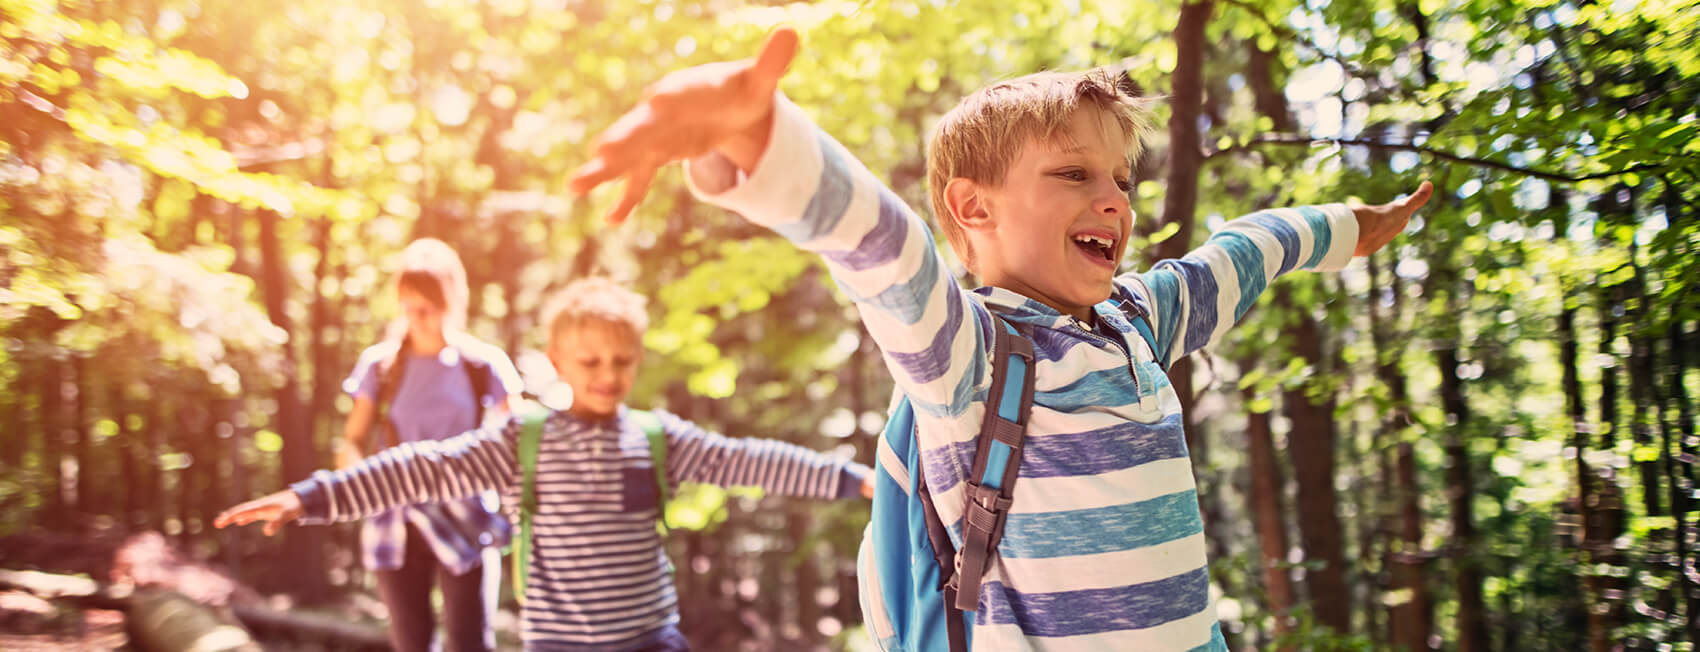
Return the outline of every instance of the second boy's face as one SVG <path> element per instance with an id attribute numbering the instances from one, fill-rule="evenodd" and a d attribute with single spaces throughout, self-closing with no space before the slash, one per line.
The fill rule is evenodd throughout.
<path id="1" fill-rule="evenodd" d="M 632 388 L 642 351 L 640 337 L 626 324 L 591 318 L 576 324 L 565 326 L 552 336 L 548 352 L 560 379 L 572 387 L 574 399 L 568 413 L 587 418 L 601 419 L 612 416 Z"/>
<path id="2" fill-rule="evenodd" d="M 981 190 L 989 216 L 988 225 L 980 230 L 974 246 L 978 270 L 984 283 L 1013 290 L 1078 318 L 1109 296 L 1112 279 L 1125 248 L 1133 220 L 1128 195 L 1132 170 L 1124 146 L 1123 132 L 1112 116 L 1097 109 L 1079 110 L 1060 134 L 1046 141 L 1031 140 L 1019 151 L 1000 186 Z"/>

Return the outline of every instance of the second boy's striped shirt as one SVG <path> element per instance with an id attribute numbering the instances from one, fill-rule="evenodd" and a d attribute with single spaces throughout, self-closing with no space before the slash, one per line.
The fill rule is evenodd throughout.
<path id="1" fill-rule="evenodd" d="M 547 420 L 539 448 L 536 482 L 539 511 L 534 517 L 532 549 L 522 619 L 522 639 L 530 650 L 624 650 L 643 645 L 678 622 L 677 598 L 656 523 L 659 498 L 647 438 L 621 407 L 617 421 L 594 423 L 556 412 Z M 354 520 L 402 504 L 443 500 L 494 489 L 501 491 L 504 506 L 518 505 L 521 475 L 515 460 L 520 423 L 513 419 L 505 428 L 477 430 L 442 441 L 410 443 L 387 450 L 350 469 L 336 472 L 322 471 L 292 487 L 302 498 L 306 524 Z M 866 468 L 776 440 L 730 438 L 711 433 L 666 412 L 658 411 L 669 446 L 667 477 L 672 484 L 694 482 L 728 486 L 757 486 L 776 494 L 818 498 L 857 497 Z"/>
<path id="2" fill-rule="evenodd" d="M 762 224 L 823 257 L 838 284 L 854 299 L 898 386 L 915 407 L 923 468 L 938 512 L 959 548 L 964 480 L 969 473 L 990 380 L 991 311 L 1027 325 L 1034 339 L 1036 392 L 1012 507 L 996 554 L 983 579 L 972 634 L 974 650 L 1100 650 L 1181 651 L 1225 649 L 1211 598 L 1202 520 L 1181 424 L 1180 402 L 1160 366 L 1219 339 L 1276 275 L 1297 269 L 1338 269 L 1350 260 L 1358 229 L 1350 209 L 1339 205 L 1264 212 L 1234 221 L 1181 260 L 1164 261 L 1148 272 L 1116 277 L 1110 299 L 1096 306 L 1094 323 L 1083 323 L 1032 299 L 995 287 L 967 293 L 947 274 L 927 224 L 789 101 L 777 100 L 767 150 L 746 179 L 718 154 L 691 161 L 686 176 L 698 196 Z M 1128 320 L 1136 305 L 1144 308 L 1156 333 L 1157 351 L 1150 350 Z M 866 613 L 873 636 L 884 640 L 893 633 L 876 603 Z M 873 573 L 865 546 L 859 573 Z M 879 455 L 895 455 L 882 441 Z"/>

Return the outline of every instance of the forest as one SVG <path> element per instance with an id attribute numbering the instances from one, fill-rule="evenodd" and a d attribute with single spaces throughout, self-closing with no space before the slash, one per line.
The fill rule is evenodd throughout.
<path id="1" fill-rule="evenodd" d="M 1388 202 L 1429 179 L 1439 191 L 1392 246 L 1338 274 L 1297 274 L 1274 283 L 1223 344 L 1175 363 L 1169 376 L 1184 402 L 1221 626 L 1232 650 L 1694 650 L 1700 636 L 1695 414 L 1700 388 L 1700 8 L 1695 0 L 827 0 L 791 3 L 735 0 L 301 0 L 280 5 L 186 0 L 0 0 L 0 649 L 122 645 L 114 605 L 47 595 L 27 577 L 139 583 L 138 547 L 180 573 L 216 573 L 228 592 L 196 598 L 318 622 L 327 645 L 380 632 L 383 614 L 359 561 L 356 526 L 214 529 L 217 512 L 328 467 L 351 402 L 341 381 L 399 314 L 390 261 L 413 238 L 442 238 L 464 259 L 472 295 L 468 332 L 505 349 L 529 378 L 548 374 L 542 309 L 549 295 L 583 276 L 609 275 L 650 298 L 646 354 L 631 404 L 668 410 L 729 435 L 777 438 L 871 465 L 893 387 L 879 353 L 819 260 L 767 231 L 692 199 L 674 165 L 622 226 L 601 220 L 619 192 L 572 196 L 565 181 L 590 156 L 591 140 L 669 70 L 752 55 L 775 25 L 797 27 L 804 47 L 780 88 L 923 215 L 927 212 L 924 142 L 936 119 L 974 88 L 1029 72 L 1114 66 L 1154 104 L 1155 128 L 1134 170 L 1135 239 L 1124 271 L 1182 255 L 1229 219 L 1266 208 L 1343 201 Z M 865 502 L 814 503 L 693 487 L 668 505 L 683 631 L 700 650 L 872 650 L 856 599 L 855 554 L 869 515 Z M 497 625 L 506 646 L 518 636 L 509 603 Z"/>

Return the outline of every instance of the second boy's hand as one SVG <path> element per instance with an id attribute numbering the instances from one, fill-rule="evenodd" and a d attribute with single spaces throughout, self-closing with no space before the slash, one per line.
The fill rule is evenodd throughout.
<path id="1" fill-rule="evenodd" d="M 570 182 L 571 191 L 581 196 L 602 183 L 623 177 L 627 183 L 620 202 L 607 215 L 609 222 L 621 222 L 642 199 L 657 169 L 668 163 L 717 151 L 746 172 L 752 170 L 765 148 L 772 117 L 773 97 L 779 81 L 796 53 L 799 38 L 794 30 L 783 26 L 770 34 L 759 55 L 753 59 L 705 64 L 671 73 L 647 89 L 643 101 L 618 119 L 598 138 L 593 159 L 576 170 Z"/>

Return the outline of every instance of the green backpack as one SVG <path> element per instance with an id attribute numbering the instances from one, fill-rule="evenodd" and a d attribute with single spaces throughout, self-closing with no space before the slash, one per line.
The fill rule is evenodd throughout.
<path id="1" fill-rule="evenodd" d="M 533 519 L 538 510 L 536 479 L 537 458 L 545 422 L 554 411 L 541 404 L 527 400 L 516 411 L 523 421 L 517 452 L 517 459 L 522 471 L 522 491 L 520 500 L 518 530 L 512 540 L 512 587 L 516 600 L 523 605 L 531 550 Z M 669 485 L 666 478 L 667 440 L 661 422 L 652 412 L 628 409 L 627 416 L 635 421 L 644 432 L 648 443 L 660 498 L 658 505 L 660 517 L 658 524 L 664 535 L 668 530 L 666 519 L 666 506 L 670 497 Z"/>

